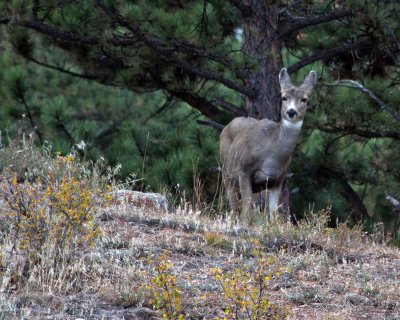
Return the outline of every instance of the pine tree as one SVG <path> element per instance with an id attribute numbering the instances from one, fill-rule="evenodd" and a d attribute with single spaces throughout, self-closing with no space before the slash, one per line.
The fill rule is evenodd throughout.
<path id="1" fill-rule="evenodd" d="M 398 105 L 399 66 L 398 61 L 400 32 L 399 21 L 400 5 L 395 1 L 333 1 L 211 0 L 195 1 L 181 0 L 159 1 L 67 1 L 35 0 L 0 4 L 0 23 L 7 27 L 7 39 L 18 53 L 28 61 L 69 75 L 136 92 L 162 92 L 166 99 L 185 102 L 210 120 L 208 124 L 225 123 L 233 117 L 242 115 L 279 121 L 280 98 L 277 74 L 283 65 L 300 81 L 305 72 L 312 68 L 316 70 L 321 84 L 313 101 L 313 109 L 307 117 L 305 135 L 313 138 L 308 142 L 303 142 L 297 153 L 293 168 L 299 170 L 293 179 L 292 186 L 300 188 L 303 199 L 315 198 L 303 195 L 314 184 L 316 189 L 325 193 L 331 202 L 339 203 L 338 196 L 353 213 L 356 220 L 370 212 L 388 210 L 384 195 L 398 196 L 399 166 L 392 162 L 398 155 L 399 127 L 400 119 Z M 354 79 L 379 96 L 375 100 L 364 90 L 341 87 L 352 83 L 336 82 L 342 79 Z M 303 211 L 306 205 L 295 199 L 298 211 Z"/>

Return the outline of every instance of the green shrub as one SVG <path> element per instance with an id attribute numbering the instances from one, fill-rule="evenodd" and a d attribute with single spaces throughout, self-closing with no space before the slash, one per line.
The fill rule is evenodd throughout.
<path id="1" fill-rule="evenodd" d="M 274 259 L 257 250 L 254 253 L 256 257 L 253 266 L 246 265 L 242 263 L 230 272 L 225 272 L 218 268 L 213 269 L 213 275 L 220 285 L 222 292 L 225 315 L 223 319 L 233 319 L 231 320 L 244 319 L 254 320 L 261 319 L 285 319 L 287 316 L 287 310 L 271 301 L 269 293 L 273 284 L 284 273 L 284 268 L 278 265 Z"/>
<path id="2" fill-rule="evenodd" d="M 175 320 L 176 319 L 185 319 L 185 318 L 182 308 L 182 299 L 183 293 L 177 284 L 177 277 L 171 272 L 172 264 L 167 255 L 165 254 L 155 259 L 149 259 L 148 261 L 152 268 L 152 273 L 145 271 L 142 273 L 147 281 L 142 288 L 146 293 L 146 298 L 149 304 L 151 304 L 154 308 L 162 311 L 163 319 Z"/>

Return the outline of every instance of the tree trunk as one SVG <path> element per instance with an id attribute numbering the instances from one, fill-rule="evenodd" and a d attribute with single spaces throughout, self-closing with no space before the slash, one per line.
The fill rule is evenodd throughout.
<path id="1" fill-rule="evenodd" d="M 283 65 L 281 52 L 282 48 L 282 42 L 279 33 L 278 8 L 274 5 L 268 5 L 265 0 L 252 0 L 251 4 L 243 14 L 243 25 L 244 41 L 243 50 L 248 57 L 252 59 L 257 63 L 257 67 L 253 70 L 245 73 L 244 80 L 247 86 L 253 89 L 256 93 L 255 98 L 247 97 L 245 105 L 248 117 L 259 119 L 267 118 L 277 122 L 281 120 L 281 102 L 280 87 L 278 77 L 279 72 Z M 283 184 L 280 202 L 282 204 L 281 210 L 285 215 L 289 215 L 290 205 L 290 196 L 288 180 L 286 179 Z"/>
<path id="2" fill-rule="evenodd" d="M 278 34 L 278 8 L 273 5 L 267 5 L 265 0 L 253 0 L 247 10 L 243 14 L 243 23 L 244 41 L 243 50 L 245 54 L 257 64 L 257 68 L 244 74 L 244 80 L 247 86 L 253 89 L 256 93 L 255 97 L 246 97 L 246 109 L 248 116 L 258 119 L 262 119 L 267 118 L 276 121 L 280 121 L 280 88 L 278 78 L 279 71 L 282 67 L 282 58 L 281 54 L 282 44 Z"/>

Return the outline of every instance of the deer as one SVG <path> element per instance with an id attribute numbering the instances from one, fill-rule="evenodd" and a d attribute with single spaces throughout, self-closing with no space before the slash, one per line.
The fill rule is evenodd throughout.
<path id="1" fill-rule="evenodd" d="M 243 216 L 248 216 L 253 208 L 253 194 L 266 190 L 266 195 L 268 202 L 268 221 L 273 221 L 280 205 L 280 197 L 283 182 L 289 174 L 287 173 L 301 130 L 308 105 L 308 100 L 317 80 L 316 71 L 311 71 L 300 86 L 293 85 L 286 68 L 282 68 L 279 74 L 279 81 L 281 92 L 281 119 L 279 123 L 268 119 L 259 120 L 249 117 L 237 117 L 224 127 L 220 136 L 220 160 L 223 182 L 231 211 L 239 215 L 239 221 Z M 238 190 L 240 194 L 241 211 L 239 205 Z"/>

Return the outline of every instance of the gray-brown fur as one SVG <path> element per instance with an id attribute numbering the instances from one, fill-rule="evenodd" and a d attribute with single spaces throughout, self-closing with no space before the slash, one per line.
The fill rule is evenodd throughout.
<path id="1" fill-rule="evenodd" d="M 231 209 L 235 212 L 239 211 L 238 190 L 240 191 L 242 207 L 240 211 L 244 214 L 249 214 L 252 207 L 252 194 L 268 188 L 269 216 L 273 220 L 273 213 L 278 208 L 281 187 L 291 160 L 292 155 L 298 138 L 306 111 L 308 98 L 316 82 L 316 73 L 311 71 L 300 87 L 293 86 L 285 68 L 280 71 L 279 78 L 282 98 L 281 121 L 277 123 L 267 119 L 260 120 L 242 117 L 233 119 L 222 131 L 220 139 L 220 155 L 223 177 L 227 195 Z"/>

